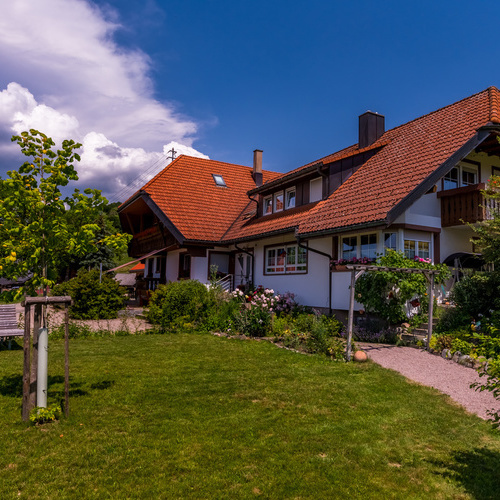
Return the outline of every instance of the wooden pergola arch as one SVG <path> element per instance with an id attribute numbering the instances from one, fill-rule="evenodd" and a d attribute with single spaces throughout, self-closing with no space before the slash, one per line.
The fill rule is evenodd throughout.
<path id="1" fill-rule="evenodd" d="M 355 282 L 366 272 L 378 271 L 387 272 L 397 272 L 411 274 L 423 274 L 429 283 L 429 305 L 428 314 L 429 318 L 427 340 L 427 350 L 429 350 L 430 341 L 432 334 L 433 323 L 432 319 L 433 315 L 434 287 L 435 276 L 441 272 L 437 270 L 414 268 L 382 267 L 381 266 L 358 264 L 348 264 L 344 267 L 351 272 L 350 298 L 348 320 L 348 330 L 346 352 L 346 360 L 350 362 L 352 351 L 352 335 L 353 329 Z"/>

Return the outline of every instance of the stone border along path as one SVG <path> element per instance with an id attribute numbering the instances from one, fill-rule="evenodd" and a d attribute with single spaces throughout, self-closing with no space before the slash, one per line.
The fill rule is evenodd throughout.
<path id="1" fill-rule="evenodd" d="M 475 382 L 484 383 L 487 379 L 479 376 L 475 369 L 466 367 L 423 350 L 412 347 L 399 347 L 394 345 L 380 344 L 372 344 L 356 342 L 357 347 L 365 351 L 369 359 L 385 368 L 395 370 L 410 379 L 421 384 L 432 387 L 448 395 L 468 411 L 477 415 L 483 419 L 488 419 L 487 410 L 500 411 L 500 401 L 496 400 L 489 391 L 480 392 L 470 388 L 471 384 Z"/>

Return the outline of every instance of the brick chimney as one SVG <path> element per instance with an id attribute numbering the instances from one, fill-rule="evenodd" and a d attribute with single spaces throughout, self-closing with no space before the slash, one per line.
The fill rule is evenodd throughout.
<path id="1" fill-rule="evenodd" d="M 384 115 L 369 111 L 359 116 L 359 139 L 358 144 L 359 150 L 369 146 L 378 140 L 385 132 L 385 119 Z"/>
<path id="2" fill-rule="evenodd" d="M 262 165 L 262 156 L 263 150 L 254 150 L 253 163 L 253 172 L 252 176 L 257 187 L 261 186 L 263 182 Z"/>

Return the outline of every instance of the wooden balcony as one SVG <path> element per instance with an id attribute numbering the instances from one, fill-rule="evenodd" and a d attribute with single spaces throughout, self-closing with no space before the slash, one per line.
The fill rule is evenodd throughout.
<path id="1" fill-rule="evenodd" d="M 466 223 L 473 223 L 483 221 L 492 218 L 492 211 L 496 210 L 498 206 L 496 201 L 486 199 L 480 191 L 486 188 L 484 183 L 480 183 L 475 185 L 437 192 L 437 196 L 441 199 L 441 221 L 442 227 L 460 226 Z"/>
<path id="2" fill-rule="evenodd" d="M 139 257 L 155 250 L 158 250 L 166 246 L 166 238 L 162 233 L 158 225 L 156 225 L 134 235 L 129 245 L 129 255 L 133 257 Z"/>

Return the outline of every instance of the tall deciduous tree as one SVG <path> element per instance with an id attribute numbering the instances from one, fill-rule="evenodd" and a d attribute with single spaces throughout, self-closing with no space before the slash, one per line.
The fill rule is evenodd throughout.
<path id="1" fill-rule="evenodd" d="M 76 189 L 70 197 L 63 198 L 61 190 L 69 181 L 79 179 L 74 165 L 80 158 L 76 151 L 81 145 L 71 140 L 64 140 L 60 149 L 56 149 L 54 141 L 39 131 L 32 129 L 12 138 L 20 147 L 23 154 L 30 158 L 17 170 L 8 171 L 8 179 L 0 180 L 0 276 L 15 279 L 24 276 L 31 276 L 24 286 L 14 294 L 18 297 L 23 294 L 32 295 L 41 288 L 46 293 L 47 288 L 54 285 L 57 268 L 75 257 L 81 258 L 103 246 L 119 249 L 125 248 L 129 239 L 129 235 L 118 233 L 100 235 L 99 217 L 108 203 L 99 190 L 87 189 L 83 193 Z"/>

